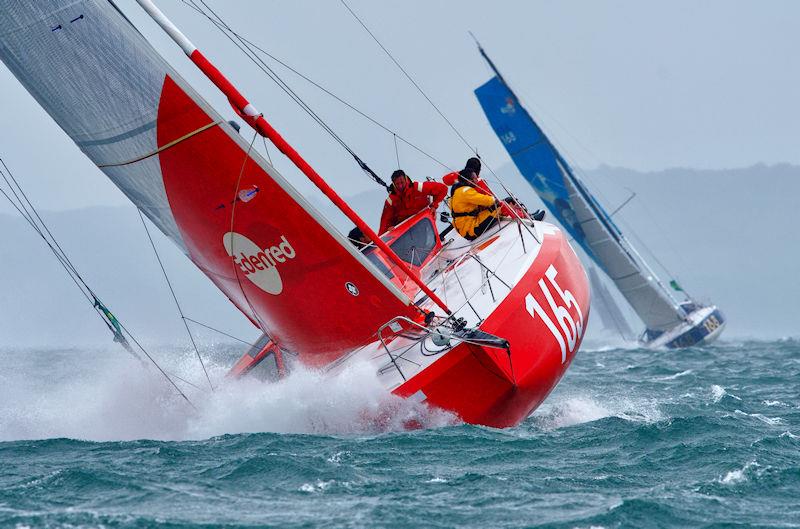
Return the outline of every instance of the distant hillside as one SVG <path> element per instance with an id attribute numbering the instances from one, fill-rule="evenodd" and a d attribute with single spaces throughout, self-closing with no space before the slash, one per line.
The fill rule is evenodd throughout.
<path id="1" fill-rule="evenodd" d="M 654 173 L 643 173 L 605 166 L 585 173 L 584 177 L 610 212 L 633 191 L 637 196 L 614 218 L 635 243 L 634 232 L 692 295 L 716 302 L 731 319 L 727 337 L 776 337 L 800 335 L 796 300 L 800 298 L 800 234 L 800 215 L 796 203 L 800 190 L 800 166 L 760 166 L 722 171 L 675 169 Z M 186 336 L 136 213 L 132 208 L 95 208 L 44 214 L 47 221 L 83 274 L 124 322 L 152 342 L 184 342 Z M 0 214 L 0 345 L 75 345 L 106 342 L 109 335 L 41 241 L 18 217 Z M 239 335 L 253 336 L 252 327 L 208 281 L 164 237 L 159 237 L 159 248 L 187 315 Z M 348 198 L 370 224 L 376 227 L 386 192 L 377 189 Z M 498 173 L 532 208 L 542 205 L 512 166 L 504 166 Z M 330 206 L 315 199 L 315 206 L 341 229 L 348 230 L 351 224 Z M 207 341 L 219 338 L 211 332 L 200 333 Z"/>

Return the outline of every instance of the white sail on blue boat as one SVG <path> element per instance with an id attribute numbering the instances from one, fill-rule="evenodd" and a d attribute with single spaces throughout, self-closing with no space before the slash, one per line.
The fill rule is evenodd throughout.
<path id="1" fill-rule="evenodd" d="M 725 326 L 725 317 L 715 305 L 702 305 L 684 293 L 684 299 L 677 300 L 626 237 L 582 181 L 574 173 L 569 165 L 527 111 L 481 46 L 479 51 L 496 75 L 476 89 L 475 94 L 492 127 L 523 177 L 529 182 L 550 212 L 581 247 L 589 258 L 608 276 L 645 325 L 640 341 L 651 347 L 681 348 L 709 342 L 717 338 Z"/>

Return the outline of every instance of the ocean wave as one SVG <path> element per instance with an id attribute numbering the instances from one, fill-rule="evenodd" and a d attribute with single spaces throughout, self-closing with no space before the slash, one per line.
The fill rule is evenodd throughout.
<path id="1" fill-rule="evenodd" d="M 693 373 L 693 369 L 689 369 L 670 375 L 654 379 L 660 381 L 665 381 L 674 380 L 688 375 Z"/>
<path id="2" fill-rule="evenodd" d="M 788 408 L 792 406 L 790 405 L 780 401 L 774 400 L 763 400 L 762 402 L 765 406 L 772 407 L 784 407 Z"/>
<path id="3" fill-rule="evenodd" d="M 711 395 L 714 403 L 719 403 L 725 396 L 732 398 L 741 402 L 741 398 L 733 394 L 728 392 L 724 387 L 715 384 L 711 386 Z"/>
<path id="4" fill-rule="evenodd" d="M 744 465 L 741 469 L 735 469 L 728 472 L 725 475 L 718 478 L 718 482 L 724 485 L 736 485 L 748 481 L 749 477 L 748 476 L 759 469 L 760 465 L 754 460 Z"/>
<path id="5" fill-rule="evenodd" d="M 744 416 L 754 418 L 762 422 L 771 426 L 779 425 L 784 424 L 784 420 L 779 417 L 769 417 L 759 413 L 747 413 L 741 410 L 737 409 L 733 413 L 739 416 Z"/>
<path id="6" fill-rule="evenodd" d="M 584 395 L 574 395 L 568 396 L 554 397 L 547 403 L 533 417 L 537 425 L 545 429 L 557 429 L 595 421 L 610 417 L 615 417 L 631 422 L 652 423 L 660 421 L 666 418 L 655 401 L 651 399 L 640 398 L 607 396 L 602 398 Z"/>

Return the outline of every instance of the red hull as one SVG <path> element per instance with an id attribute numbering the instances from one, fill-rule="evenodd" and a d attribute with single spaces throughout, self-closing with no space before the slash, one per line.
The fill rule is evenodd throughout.
<path id="1" fill-rule="evenodd" d="M 580 262 L 560 230 L 551 235 L 546 235 L 542 248 L 530 268 L 480 327 L 484 331 L 507 339 L 511 345 L 511 355 L 503 350 L 462 343 L 397 388 L 393 393 L 405 397 L 422 393 L 429 404 L 453 412 L 466 422 L 496 427 L 508 427 L 520 423 L 547 397 L 566 371 L 579 347 L 588 318 L 590 292 L 588 279 Z M 550 318 L 551 324 L 567 311 L 574 325 L 574 342 L 569 342 L 570 327 L 567 321 L 563 327 L 555 322 L 561 343 L 543 318 L 538 315 L 528 296 L 532 297 Z M 551 267 L 557 271 L 555 282 L 567 298 L 570 293 L 574 299 L 572 306 L 566 306 L 556 289 L 547 277 L 547 272 Z M 553 311 L 541 284 L 547 288 L 557 308 Z"/>

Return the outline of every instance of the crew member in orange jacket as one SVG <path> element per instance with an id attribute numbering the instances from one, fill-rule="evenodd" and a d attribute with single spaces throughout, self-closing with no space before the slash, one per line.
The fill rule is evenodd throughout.
<path id="1" fill-rule="evenodd" d="M 385 202 L 380 222 L 379 234 L 383 234 L 390 228 L 412 216 L 424 208 L 429 206 L 434 209 L 438 207 L 447 194 L 448 188 L 444 184 L 436 182 L 414 182 L 407 176 L 403 170 L 396 170 L 391 177 L 390 195 Z"/>

